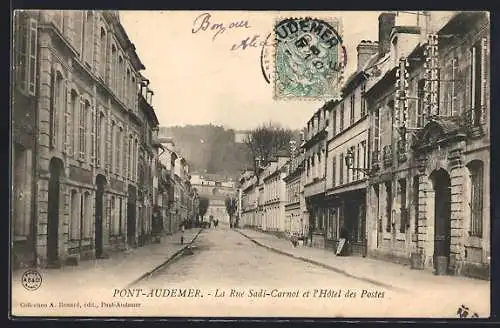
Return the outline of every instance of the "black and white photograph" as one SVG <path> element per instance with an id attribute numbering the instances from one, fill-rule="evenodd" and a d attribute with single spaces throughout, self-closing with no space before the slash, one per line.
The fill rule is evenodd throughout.
<path id="1" fill-rule="evenodd" d="M 356 11 L 32 10 L 12 11 L 11 59 L 10 220 L 10 315 L 14 318 L 36 317 L 325 318 L 490 318 L 491 271 L 490 112 L 490 13 L 486 11 Z"/>

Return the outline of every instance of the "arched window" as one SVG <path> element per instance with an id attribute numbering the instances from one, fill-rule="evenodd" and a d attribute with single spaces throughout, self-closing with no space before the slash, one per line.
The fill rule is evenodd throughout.
<path id="1" fill-rule="evenodd" d="M 105 161 L 104 156 L 105 140 L 105 116 L 103 112 L 99 111 L 97 115 L 97 119 L 96 142 L 96 162 L 98 167 L 99 167 L 104 164 Z"/>
<path id="2" fill-rule="evenodd" d="M 117 82 L 118 98 L 119 96 L 120 100 L 123 100 L 123 82 L 124 68 L 124 64 L 122 56 L 120 55 L 118 59 L 118 63 Z"/>
<path id="3" fill-rule="evenodd" d="M 126 79 L 124 84 L 126 88 L 125 94 L 126 98 L 126 103 L 128 107 L 131 107 L 132 99 L 132 94 L 130 86 L 131 77 L 130 76 L 130 69 L 127 68 Z"/>
<path id="4" fill-rule="evenodd" d="M 121 175 L 125 174 L 124 173 L 124 162 L 123 155 L 124 155 L 122 151 L 123 147 L 123 127 L 120 126 L 118 130 L 117 138 L 118 142 L 117 143 L 118 169 L 118 173 Z"/>
<path id="5" fill-rule="evenodd" d="M 84 141 L 84 148 L 85 152 L 91 156 L 93 156 L 94 152 L 93 134 L 93 130 L 94 122 L 92 112 L 92 105 L 91 105 L 89 100 L 85 100 L 84 103 L 85 116 L 84 125 L 85 140 Z"/>
<path id="6" fill-rule="evenodd" d="M 106 61 L 107 43 L 106 32 L 103 26 L 100 29 L 100 48 L 99 65 L 100 69 L 99 69 L 101 77 L 105 80 L 106 80 Z"/>
<path id="7" fill-rule="evenodd" d="M 72 190 L 70 198 L 70 215 L 69 230 L 70 240 L 78 240 L 80 237 L 80 231 L 81 215 L 80 211 L 81 207 L 80 202 L 80 195 L 76 190 Z"/>
<path id="8" fill-rule="evenodd" d="M 79 99 L 80 99 L 78 94 L 76 90 L 72 89 L 71 92 L 71 112 L 73 116 L 70 131 L 71 134 L 69 142 L 70 142 L 70 146 L 71 152 L 75 154 L 76 156 L 77 150 L 77 145 L 75 136 L 75 132 L 77 136 L 78 134 L 78 129 L 79 125 L 78 122 L 79 106 L 80 102 Z"/>
<path id="9" fill-rule="evenodd" d="M 86 107 L 86 103 L 87 101 L 82 98 L 81 99 L 80 103 L 79 120 L 79 151 L 80 159 L 84 159 L 85 158 L 86 146 L 86 132 L 87 124 Z"/>
<path id="10" fill-rule="evenodd" d="M 117 140 L 116 135 L 116 125 L 115 121 L 112 121 L 111 124 L 111 128 L 110 132 L 111 136 L 111 147 L 110 152 L 111 150 L 111 170 L 112 172 L 116 172 L 116 166 L 117 161 L 116 154 L 116 144 Z"/>
<path id="11" fill-rule="evenodd" d="M 478 160 L 474 160 L 467 165 L 469 171 L 470 185 L 469 203 L 470 209 L 470 235 L 476 237 L 483 237 L 483 209 L 484 203 L 483 199 L 484 185 L 484 166 L 483 162 Z"/>
<path id="12" fill-rule="evenodd" d="M 132 82 L 131 91 L 132 99 L 132 103 L 131 105 L 133 110 L 136 110 L 137 97 L 136 86 L 136 81 L 134 76 L 132 74 Z"/>

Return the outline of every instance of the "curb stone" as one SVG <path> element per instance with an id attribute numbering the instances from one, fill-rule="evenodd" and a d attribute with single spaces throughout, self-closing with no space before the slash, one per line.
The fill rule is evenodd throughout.
<path id="1" fill-rule="evenodd" d="M 143 280 L 148 277 L 152 276 L 153 274 L 161 269 L 171 262 L 174 259 L 180 255 L 184 250 L 192 245 L 192 244 L 204 229 L 205 228 L 200 228 L 200 229 L 196 234 L 191 240 L 191 241 L 187 243 L 173 254 L 170 256 L 163 262 L 159 265 L 153 268 L 152 270 L 148 271 L 127 285 L 127 288 L 132 286 Z"/>
<path id="2" fill-rule="evenodd" d="M 330 270 L 348 277 L 373 284 L 380 287 L 395 291 L 407 293 L 409 292 L 408 290 L 375 280 L 366 277 L 358 276 L 352 274 L 346 271 L 326 264 L 321 262 L 317 261 L 304 257 L 295 255 L 290 253 L 261 243 L 237 229 L 238 232 L 245 237 L 257 245 L 279 254 L 286 256 L 321 267 Z"/>

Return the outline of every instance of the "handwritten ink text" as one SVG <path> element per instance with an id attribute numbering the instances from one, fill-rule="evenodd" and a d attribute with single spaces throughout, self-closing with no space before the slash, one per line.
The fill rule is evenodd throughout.
<path id="1" fill-rule="evenodd" d="M 212 16 L 208 13 L 204 13 L 195 18 L 193 23 L 193 27 L 192 32 L 194 34 L 200 31 L 205 31 L 209 30 L 214 32 L 212 39 L 213 41 L 220 34 L 224 33 L 228 29 L 246 28 L 250 28 L 248 21 L 244 20 L 231 22 L 227 25 L 223 23 L 212 23 L 211 20 Z"/>

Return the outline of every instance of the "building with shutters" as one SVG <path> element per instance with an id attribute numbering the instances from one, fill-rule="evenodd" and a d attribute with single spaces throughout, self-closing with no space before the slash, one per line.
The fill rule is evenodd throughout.
<path id="1" fill-rule="evenodd" d="M 247 171 L 241 176 L 239 180 L 241 193 L 241 205 L 239 209 L 241 217 L 240 220 L 240 227 L 258 228 L 257 215 L 257 189 L 256 187 L 257 179 L 254 172 Z"/>
<path id="2" fill-rule="evenodd" d="M 345 238 L 349 241 L 348 254 L 357 255 L 365 255 L 366 251 L 366 189 L 369 170 L 368 165 L 368 118 L 365 97 L 365 88 L 368 77 L 363 70 L 374 63 L 379 52 L 379 42 L 363 41 L 357 47 L 357 69 L 347 80 L 342 89 L 342 98 L 332 104 L 330 123 L 328 131 L 328 153 L 326 175 L 326 201 L 328 205 L 326 213 L 325 236 L 327 245 L 336 250 L 340 238 Z M 381 14 L 381 24 L 390 24 L 390 20 Z"/>
<path id="3" fill-rule="evenodd" d="M 34 181 L 29 191 L 29 176 L 18 174 L 23 190 L 23 194 L 34 193 L 33 202 L 24 200 L 24 214 L 14 215 L 17 227 L 14 234 L 31 242 L 32 256 L 38 265 L 56 267 L 66 263 L 76 263 L 81 259 L 106 257 L 110 251 L 125 249 L 127 242 L 133 243 L 136 215 L 139 150 L 141 139 L 141 123 L 138 96 L 138 86 L 144 66 L 135 52 L 135 48 L 124 30 L 116 11 L 83 11 L 35 10 L 16 12 L 16 35 L 22 36 L 16 50 L 17 69 L 24 93 L 37 101 L 33 103 L 36 131 L 35 136 Z M 19 162 L 31 163 L 27 155 L 15 155 Z M 32 217 L 25 214 L 28 206 L 32 206 Z"/>
<path id="4" fill-rule="evenodd" d="M 283 179 L 286 191 L 285 194 L 285 202 L 284 206 L 285 210 L 285 231 L 297 236 L 304 236 L 307 230 L 305 226 L 305 221 L 303 215 L 305 208 L 305 203 L 302 179 L 303 175 L 304 159 L 304 155 L 293 150 L 287 167 L 287 172 Z"/>
<path id="5" fill-rule="evenodd" d="M 12 114 L 11 118 L 12 128 L 12 148 L 11 159 L 12 175 L 11 214 L 12 218 L 11 255 L 13 267 L 23 267 L 30 266 L 36 262 L 36 249 L 37 233 L 33 223 L 35 217 L 36 179 L 34 178 L 37 174 L 36 143 L 38 138 L 36 126 L 37 122 L 36 108 L 37 104 L 37 62 L 38 22 L 35 15 L 27 13 L 15 15 L 13 23 L 14 35 L 13 53 Z"/>
<path id="6" fill-rule="evenodd" d="M 368 193 L 368 250 L 370 255 L 408 263 L 417 269 L 429 269 L 438 274 L 452 274 L 488 278 L 490 265 L 490 192 L 489 187 L 490 135 L 489 72 L 490 68 L 489 49 L 489 18 L 487 12 L 454 12 L 438 26 L 433 25 L 433 14 L 427 14 L 422 26 L 395 26 L 391 33 L 391 46 L 386 63 L 380 67 L 381 75 L 366 89 L 372 126 L 370 130 L 372 153 L 378 153 L 370 162 L 380 171 L 370 178 Z"/>
<path id="7" fill-rule="evenodd" d="M 162 203 L 163 231 L 169 234 L 173 233 L 179 230 L 179 224 L 177 217 L 176 189 L 175 178 L 175 167 L 176 161 L 179 156 L 175 150 L 175 143 L 172 138 L 164 137 L 159 137 L 158 142 L 161 146 L 159 150 L 159 162 L 162 167 L 161 174 L 161 178 L 159 182 L 163 194 L 162 199 Z"/>
<path id="8" fill-rule="evenodd" d="M 152 103 L 152 98 L 154 93 L 150 87 L 149 80 L 141 76 L 138 99 L 139 109 L 139 116 L 141 124 L 140 143 L 139 151 L 138 168 L 139 173 L 138 182 L 137 215 L 138 220 L 137 225 L 137 240 L 139 245 L 143 245 L 151 241 L 153 229 L 153 221 L 152 221 L 155 199 L 155 192 L 153 182 L 153 178 L 156 172 L 155 166 L 157 159 L 157 147 L 156 140 L 153 139 L 153 131 L 159 130 L 159 122 L 154 110 Z"/>
<path id="9" fill-rule="evenodd" d="M 305 202 L 308 214 L 308 236 L 311 244 L 315 247 L 323 248 L 327 245 L 326 238 L 328 209 L 328 205 L 325 201 L 326 184 L 327 176 L 327 151 L 328 131 L 330 124 L 330 114 L 336 101 L 329 101 L 316 111 L 307 123 L 304 133 L 304 140 L 301 146 L 305 157 L 305 161 L 303 174 Z"/>
<path id="10" fill-rule="evenodd" d="M 264 185 L 263 192 L 263 209 L 262 230 L 264 231 L 279 232 L 286 232 L 288 228 L 285 215 L 286 189 L 286 184 L 283 179 L 286 174 L 289 156 L 289 155 L 283 152 L 279 152 L 278 155 L 271 159 L 269 163 L 264 170 L 262 174 L 262 181 Z"/>

